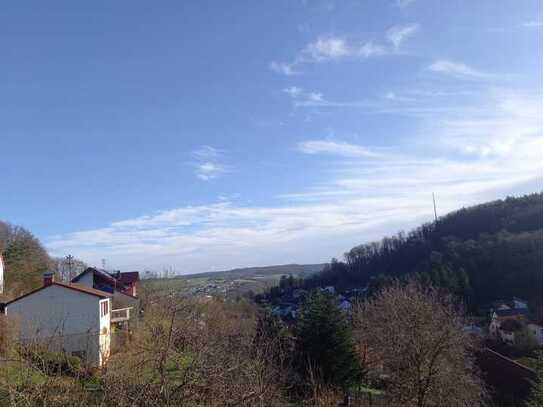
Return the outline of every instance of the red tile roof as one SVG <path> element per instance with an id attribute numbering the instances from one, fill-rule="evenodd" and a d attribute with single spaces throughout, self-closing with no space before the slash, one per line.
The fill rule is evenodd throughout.
<path id="1" fill-rule="evenodd" d="M 53 282 L 53 284 L 61 286 L 88 294 L 97 296 L 103 298 L 109 298 L 113 296 L 110 293 L 92 288 L 84 286 L 80 284 L 75 283 L 71 283 Z"/>
<path id="2" fill-rule="evenodd" d="M 131 284 L 137 281 L 139 281 L 139 272 L 122 272 L 121 271 L 119 280 L 123 283 Z"/>
<path id="3" fill-rule="evenodd" d="M 99 298 L 103 299 L 112 297 L 112 295 L 106 292 L 92 288 L 86 287 L 79 284 L 73 283 L 66 283 L 54 281 L 50 285 L 55 285 L 74 290 L 83 293 L 99 297 Z M 50 286 L 43 286 L 39 288 L 34 290 L 33 290 L 14 299 L 6 303 L 5 305 L 11 304 L 23 298 L 33 294 Z"/>

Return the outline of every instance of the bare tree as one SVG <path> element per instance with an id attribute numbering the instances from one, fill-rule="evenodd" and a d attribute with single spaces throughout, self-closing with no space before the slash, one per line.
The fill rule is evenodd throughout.
<path id="1" fill-rule="evenodd" d="M 483 403 L 485 391 L 476 369 L 473 356 L 474 342 L 470 336 L 464 329 L 463 318 L 451 298 L 432 288 L 422 288 L 412 281 L 406 286 L 396 284 L 383 290 L 373 299 L 358 306 L 354 312 L 355 337 L 360 355 L 370 369 L 384 379 L 385 397 L 388 405 L 395 406 L 415 405 L 419 407 L 444 405 L 452 407 L 459 406 L 478 406 Z"/>
<path id="2" fill-rule="evenodd" d="M 274 364 L 270 363 L 273 344 L 255 341 L 255 316 L 247 311 L 241 311 L 232 305 L 215 300 L 193 300 L 171 297 L 166 299 L 155 299 L 148 302 L 144 319 L 140 322 L 131 342 L 124 351 L 112 356 L 103 379 L 108 403 L 124 406 L 142 405 L 153 406 L 182 405 L 192 403 L 205 406 L 268 406 L 281 397 L 279 373 Z"/>

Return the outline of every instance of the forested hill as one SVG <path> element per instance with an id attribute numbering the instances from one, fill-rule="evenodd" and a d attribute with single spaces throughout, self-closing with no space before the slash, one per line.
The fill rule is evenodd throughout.
<path id="1" fill-rule="evenodd" d="M 8 299 L 27 291 L 39 287 L 42 283 L 42 276 L 45 271 L 54 271 L 61 277 L 67 277 L 65 259 L 59 259 L 50 257 L 38 239 L 30 232 L 24 228 L 0 221 L 0 252 L 4 260 L 5 267 L 4 284 L 4 299 Z M 84 263 L 75 259 L 71 259 L 70 272 L 75 272 L 85 267 Z"/>
<path id="2" fill-rule="evenodd" d="M 357 246 L 346 253 L 344 262 L 333 261 L 319 274 L 305 281 L 306 286 L 334 285 L 341 289 L 370 285 L 371 290 L 387 283 L 391 278 L 404 278 L 415 275 L 437 285 L 446 287 L 464 298 L 472 310 L 497 298 L 515 296 L 527 298 L 533 306 L 543 305 L 543 192 L 516 198 L 509 198 L 458 210 L 443 217 L 434 223 L 427 223 L 408 233 L 385 238 L 381 241 Z"/>

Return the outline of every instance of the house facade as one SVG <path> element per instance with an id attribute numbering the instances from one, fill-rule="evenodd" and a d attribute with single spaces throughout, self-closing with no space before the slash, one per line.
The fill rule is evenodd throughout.
<path id="1" fill-rule="evenodd" d="M 140 302 L 137 296 L 137 287 L 139 283 L 139 272 L 130 272 L 122 273 L 118 271 L 114 272 L 109 272 L 95 268 L 89 267 L 73 279 L 71 283 L 76 283 L 87 287 L 92 288 L 112 294 L 113 308 L 118 309 L 131 308 L 133 313 L 138 313 Z"/>
<path id="2" fill-rule="evenodd" d="M 56 282 L 52 273 L 47 273 L 44 277 L 44 283 L 42 287 L 6 303 L 4 311 L 7 317 L 17 325 L 22 340 L 27 343 L 38 343 L 47 347 L 50 351 L 63 352 L 80 357 L 90 366 L 102 366 L 107 360 L 110 354 L 111 342 L 111 313 L 112 307 L 111 294 L 78 284 Z"/>

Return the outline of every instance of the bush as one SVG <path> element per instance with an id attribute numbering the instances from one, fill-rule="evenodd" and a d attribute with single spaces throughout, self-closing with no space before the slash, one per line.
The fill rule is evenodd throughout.
<path id="1" fill-rule="evenodd" d="M 69 355 L 63 352 L 53 352 L 33 346 L 22 347 L 20 351 L 21 356 L 33 366 L 48 375 L 65 375 L 73 377 L 78 377 L 82 375 L 83 371 L 81 359 L 75 356 Z"/>

